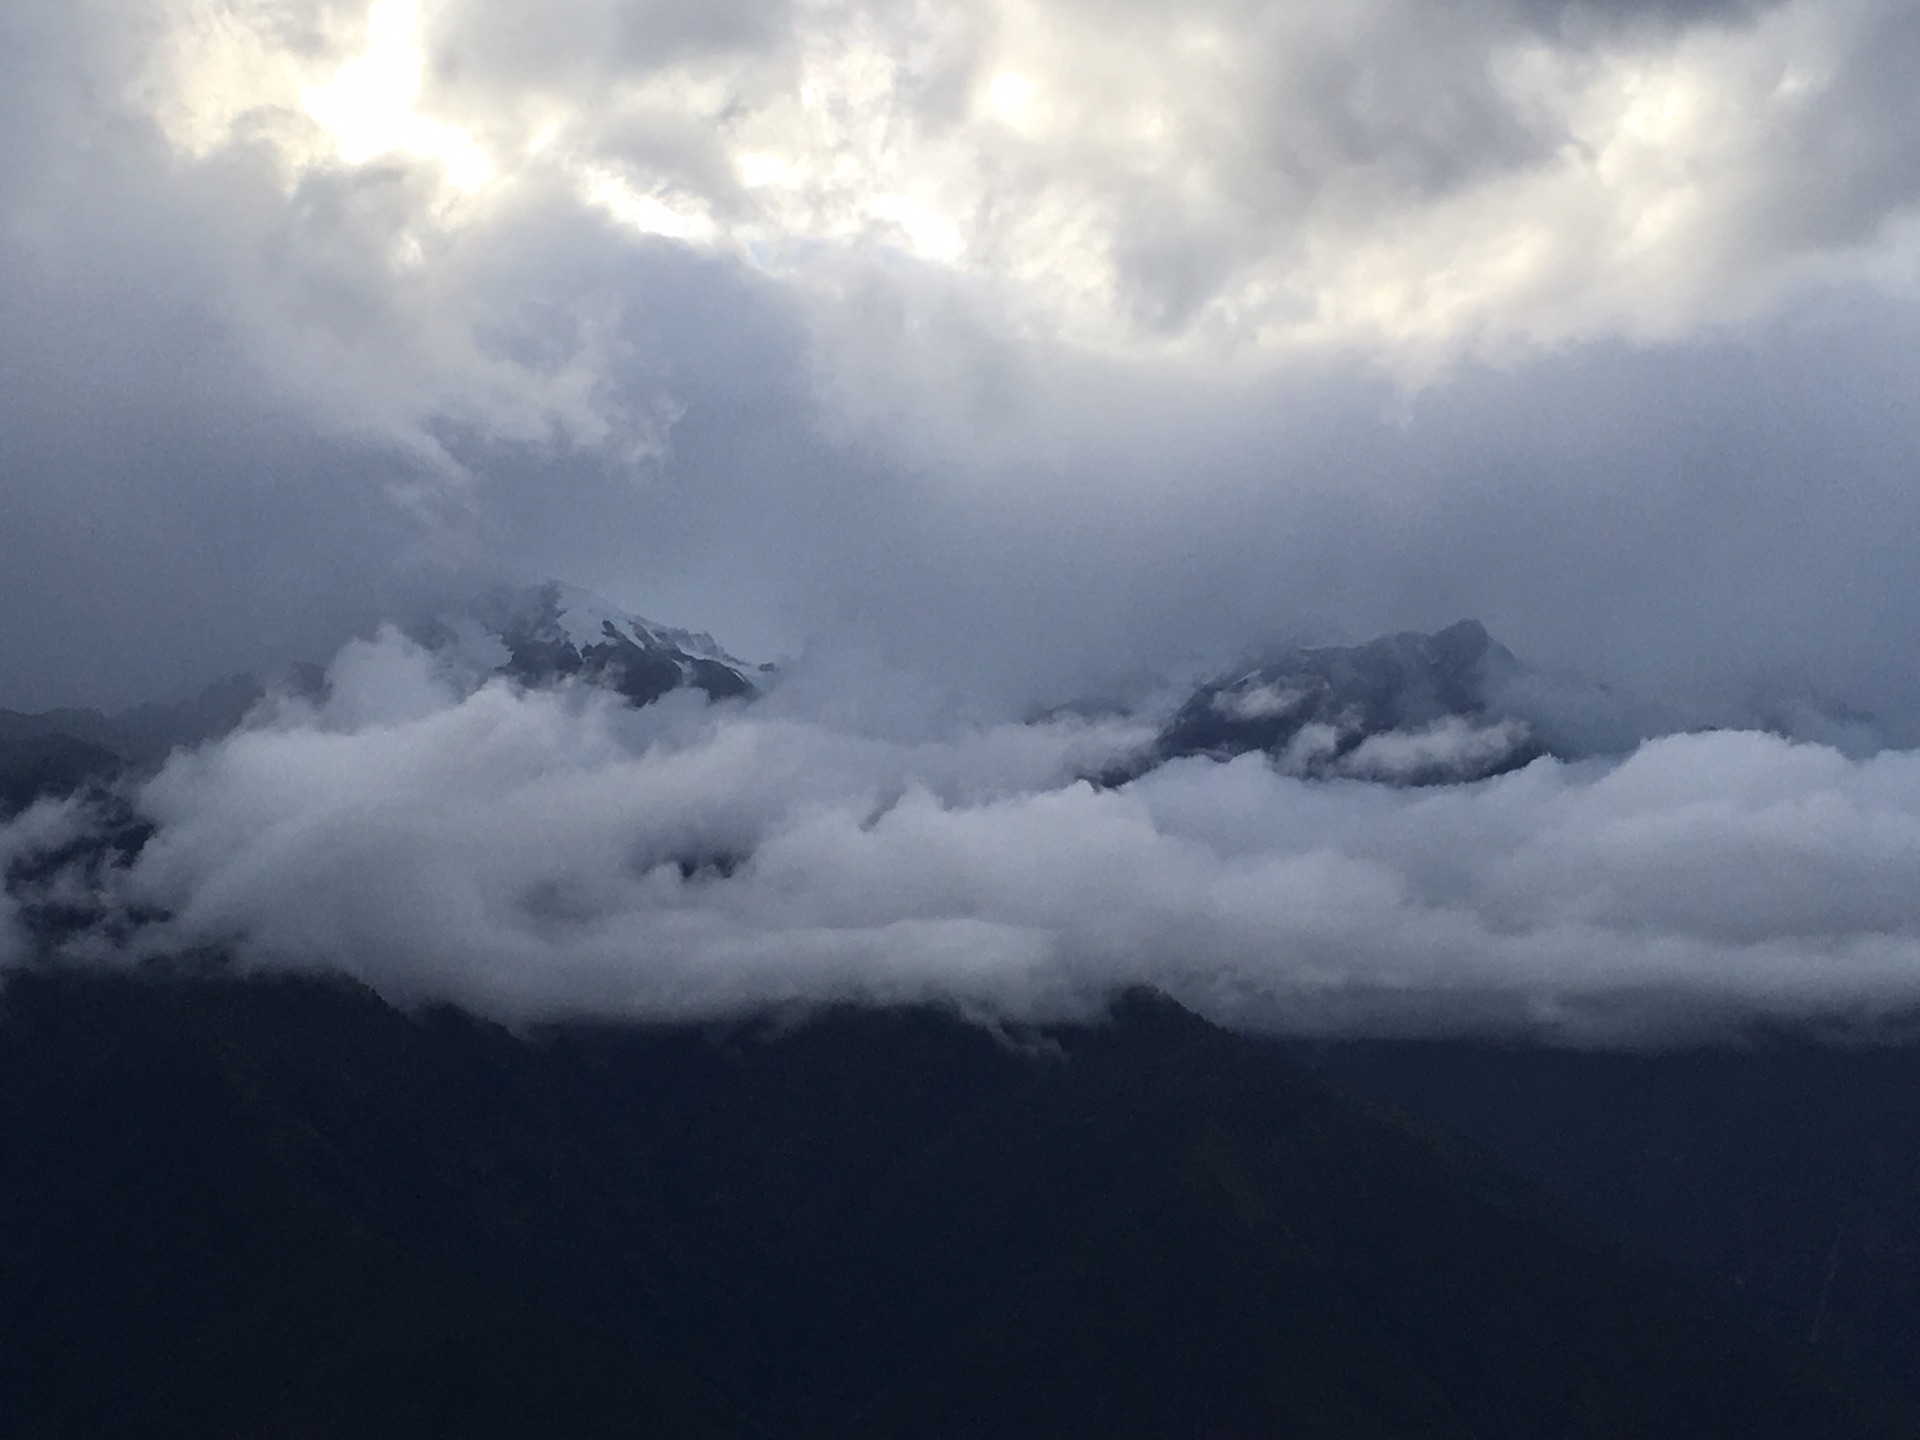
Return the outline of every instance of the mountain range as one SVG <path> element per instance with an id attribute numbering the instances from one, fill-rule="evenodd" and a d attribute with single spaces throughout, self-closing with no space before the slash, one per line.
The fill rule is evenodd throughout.
<path id="1" fill-rule="evenodd" d="M 926 1436 L 1485 1440 L 1833 1440 L 1914 1435 L 1912 1425 L 1797 1347 L 1714 1313 L 1672 1271 L 1638 1259 L 1443 1135 L 1314 1076 L 1277 1043 L 1222 1032 L 1151 992 L 1123 997 L 1105 1024 L 996 1031 L 939 1011 L 829 1008 L 698 1027 L 573 1026 L 515 1035 L 448 1009 L 405 1015 L 346 981 L 54 972 L 16 976 L 0 1018 L 0 1432 L 12 1436 Z"/>
<path id="2" fill-rule="evenodd" d="M 309 665 L 267 679 L 238 675 L 181 704 L 0 715 L 0 816 L 75 789 L 93 792 L 93 828 L 49 850 L 9 853 L 4 878 L 30 952 L 0 991 L 0 1356 L 0 1436 L 126 1434 L 1511 1436 L 1848 1436 L 1916 1433 L 1874 1390 L 1920 1398 L 1920 1152 L 1912 1142 L 1920 1046 L 1827 1046 L 1794 1034 L 1655 1055 L 1589 1054 L 1465 1041 L 1302 1045 L 1225 1033 L 1150 992 L 1125 997 L 1108 1025 L 997 1027 L 934 1010 L 773 1010 L 705 1027 L 574 1025 L 514 1035 L 454 1010 L 403 1012 L 345 980 L 241 980 L 221 954 L 164 957 L 138 973 L 77 970 L 57 957 L 60 937 L 142 922 L 102 903 L 98 877 L 138 853 L 155 832 L 125 781 L 247 724 L 256 707 L 324 701 L 329 675 Z M 1281 772 L 1326 785 L 1471 785 L 1540 760 L 1616 754 L 1678 722 L 1589 683 L 1539 670 L 1466 621 L 1349 646 L 1283 647 L 1194 683 L 1135 727 L 1147 739 L 1094 782 L 1119 787 L 1157 768 L 1260 756 Z M 501 590 L 397 624 L 455 694 L 490 685 L 601 690 L 636 708 L 679 694 L 748 707 L 783 680 L 699 633 L 657 625 L 563 585 Z M 1774 725 L 1815 739 L 1832 711 L 1801 708 Z"/>
<path id="3" fill-rule="evenodd" d="M 470 687 L 495 678 L 534 688 L 574 682 L 610 690 L 632 705 L 645 706 L 677 690 L 697 691 L 712 700 L 752 698 L 772 667 L 755 667 L 729 654 L 707 634 L 661 625 L 616 609 L 586 592 L 551 582 L 531 587 L 497 586 L 460 605 L 399 619 L 394 628 L 438 657 L 450 682 Z M 18 810 L 35 800 L 125 774 L 152 771 L 175 750 L 205 743 L 233 732 L 270 693 L 312 699 L 324 695 L 327 673 L 315 663 L 301 663 L 271 678 L 242 673 L 223 678 L 188 700 L 170 703 L 149 702 L 115 713 L 73 707 L 29 714 L 0 708 L 0 814 Z"/>
<path id="4" fill-rule="evenodd" d="M 1356 645 L 1283 648 L 1195 683 L 1157 720 L 1154 740 L 1136 754 L 1089 777 L 1107 785 L 1123 784 L 1170 760 L 1260 753 L 1290 775 L 1398 785 L 1467 784 L 1522 767 L 1543 754 L 1568 759 L 1624 753 L 1646 738 L 1687 727 L 1679 715 L 1590 681 L 1530 665 L 1490 636 L 1478 621 L 1464 620 L 1431 634 L 1405 631 Z M 532 688 L 572 684 L 606 689 L 639 708 L 677 691 L 699 692 L 714 701 L 750 701 L 780 677 L 775 665 L 744 662 L 708 635 L 644 620 L 576 587 L 552 583 L 496 587 L 457 605 L 398 619 L 395 628 L 434 655 L 451 683 L 470 688 L 494 679 Z M 0 813 L 119 773 L 151 771 L 173 751 L 230 734 L 269 693 L 317 698 L 327 682 L 320 666 L 302 663 L 274 677 L 231 675 L 184 702 L 143 704 L 114 714 L 72 708 L 30 714 L 0 709 Z M 1753 703 L 1749 723 L 1795 737 L 1871 748 L 1874 718 L 1797 693 Z"/>

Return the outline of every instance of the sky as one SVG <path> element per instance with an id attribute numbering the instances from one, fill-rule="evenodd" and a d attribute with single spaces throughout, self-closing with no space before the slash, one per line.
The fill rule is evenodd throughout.
<path id="1" fill-rule="evenodd" d="M 392 994 L 450 995 L 499 1013 L 706 1013 L 791 996 L 941 997 L 1028 1014 L 1074 1012 L 1126 982 L 1162 982 L 1214 1015 L 1287 1028 L 1510 1027 L 1609 1035 L 1676 1015 L 1883 1014 L 1920 1003 L 1920 742 L 1920 166 L 1920 10 L 1895 0 L 1340 0 L 977 0 L 83 0 L 0 0 L 0 707 L 121 706 L 297 659 L 333 661 L 336 697 L 174 761 L 136 797 L 161 831 L 109 890 L 176 917 L 153 945 L 232 944 L 261 965 L 353 964 Z M 1125 720 L 1012 725 L 1042 705 L 1132 693 L 1286 640 L 1353 640 L 1470 616 L 1523 657 L 1734 728 L 1663 738 L 1607 765 L 1554 762 L 1444 794 L 1299 781 L 1247 761 L 1178 763 L 1114 792 L 1072 783 L 1088 760 L 1138 742 Z M 492 580 L 553 577 L 788 667 L 765 707 L 622 717 L 582 697 L 456 691 L 381 621 Z M 1756 694 L 1869 712 L 1896 748 L 1850 755 L 1737 728 Z M 70 806 L 0 829 L 0 855 L 19 855 L 90 821 Z M 756 857 L 723 885 L 668 863 L 688 848 Z"/>
<path id="2" fill-rule="evenodd" d="M 380 615 L 480 576 L 556 577 L 769 659 L 849 636 L 999 706 L 1048 701 L 1292 636 L 1348 640 L 1475 615 L 1521 654 L 1660 692 L 1788 675 L 1866 709 L 1920 713 L 1915 431 L 1920 102 L 1908 84 L 1920 17 L 1903 3 L 1546 3 L 1138 4 L 571 0 L 534 11 L 500 0 L 97 0 L 58 6 L 0 3 L 0 365 L 10 398 L 0 428 L 0 705 L 128 704 L 289 657 L 321 660 Z"/>

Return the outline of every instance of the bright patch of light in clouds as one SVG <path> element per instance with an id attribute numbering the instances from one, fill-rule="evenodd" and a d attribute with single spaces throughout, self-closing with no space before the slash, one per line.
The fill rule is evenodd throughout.
<path id="1" fill-rule="evenodd" d="M 202 158 L 238 138 L 271 141 L 294 174 L 322 164 L 363 165 L 399 157 L 436 164 L 454 190 L 470 195 L 493 181 L 499 168 L 467 129 L 420 110 L 425 62 L 420 0 L 376 0 L 353 24 L 318 23 L 324 44 L 289 45 L 278 28 L 286 13 L 268 0 L 189 0 L 174 7 L 174 25 L 154 54 L 140 88 L 166 135 L 182 153 Z"/>
<path id="2" fill-rule="evenodd" d="M 960 262 L 965 249 L 965 239 L 954 221 L 929 204 L 911 195 L 883 195 L 874 196 L 869 203 L 869 213 L 884 225 L 897 229 L 915 254 L 927 259 L 948 264 Z"/>
<path id="3" fill-rule="evenodd" d="M 1310 6 L 1133 9 L 1124 21 L 1073 0 L 901 8 L 862 4 L 776 8 L 788 29 L 765 53 L 665 49 L 594 85 L 560 86 L 507 58 L 482 85 L 422 93 L 428 44 L 447 54 L 507 23 L 481 0 L 449 0 L 426 15 L 417 0 L 376 0 L 344 53 L 297 86 L 298 103 L 345 165 L 401 155 L 439 165 L 457 190 L 478 190 L 509 165 L 561 167 L 587 202 L 635 232 L 760 255 L 896 250 L 995 287 L 1010 314 L 1091 350 L 1177 354 L 1363 353 L 1401 376 L 1429 379 L 1462 354 L 1499 359 L 1606 334 L 1666 339 L 1757 312 L 1820 268 L 1785 209 L 1807 203 L 1791 167 L 1843 105 L 1845 59 L 1879 23 L 1864 3 L 1775 5 L 1746 20 L 1582 36 L 1508 25 L 1492 10 L 1439 20 L 1396 3 L 1356 6 L 1331 17 Z M 271 6 L 183 30 L 183 83 L 213 122 L 247 110 L 224 91 L 249 74 L 283 79 L 293 62 L 270 41 Z M 540 34 L 543 53 L 607 42 L 583 17 L 621 9 L 583 2 Z M 566 155 L 534 139 L 565 133 Z"/>
<path id="4" fill-rule="evenodd" d="M 376 0 L 368 14 L 366 48 L 322 83 L 302 90 L 303 110 L 323 125 L 335 141 L 340 160 L 355 166 L 395 153 L 439 162 L 456 188 L 471 193 L 493 180 L 496 168 L 470 135 L 457 127 L 417 112 L 424 58 L 421 43 L 421 18 L 418 0 Z"/>
<path id="5" fill-rule="evenodd" d="M 1011 124 L 1018 126 L 1029 118 L 1037 92 L 1034 82 L 1024 75 L 1013 70 L 1003 70 L 994 76 L 987 89 L 986 96 L 988 105 L 997 116 Z"/>
<path id="6" fill-rule="evenodd" d="M 600 167 L 584 167 L 580 173 L 581 196 L 617 223 L 637 233 L 682 241 L 691 244 L 709 244 L 720 232 L 710 216 L 703 211 L 638 189 L 619 174 Z"/>

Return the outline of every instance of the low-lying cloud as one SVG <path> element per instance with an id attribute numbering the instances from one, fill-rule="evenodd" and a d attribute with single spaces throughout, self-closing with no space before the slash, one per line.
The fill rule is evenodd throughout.
<path id="1" fill-rule="evenodd" d="M 1482 784 L 1416 790 L 1288 776 L 1258 756 L 1173 762 L 1117 789 L 1085 781 L 1146 737 L 1132 721 L 979 724 L 897 709 L 874 716 L 799 677 L 752 706 L 677 698 L 637 713 L 593 692 L 453 689 L 430 656 L 391 633 L 341 654 L 324 704 L 276 701 L 240 734 L 173 760 L 137 793 L 137 806 L 158 828 L 136 858 L 97 881 L 118 920 L 68 939 L 71 954 L 106 962 L 213 947 L 250 969 L 345 970 L 403 1003 L 447 999 L 518 1022 L 582 1015 L 686 1019 L 828 1000 L 945 1002 L 982 1015 L 1039 1020 L 1093 1014 L 1121 987 L 1152 983 L 1221 1021 L 1295 1033 L 1529 1031 L 1595 1041 L 1803 1017 L 1872 1022 L 1920 1004 L 1920 752 L 1886 751 L 1865 760 L 1751 731 L 1668 735 L 1615 762 L 1544 760 Z M 0 852 L 14 859 L 57 841 L 85 812 L 44 805 L 0 832 Z M 143 907 L 168 916 L 124 928 Z"/>

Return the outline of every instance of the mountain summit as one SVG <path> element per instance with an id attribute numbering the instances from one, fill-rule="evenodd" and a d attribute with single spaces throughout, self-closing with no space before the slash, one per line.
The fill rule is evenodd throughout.
<path id="1" fill-rule="evenodd" d="M 1133 775 L 1172 759 L 1201 755 L 1221 759 L 1259 751 L 1289 773 L 1316 778 L 1352 778 L 1407 785 L 1468 782 L 1516 769 L 1547 752 L 1528 720 L 1503 708 L 1496 697 L 1523 668 L 1515 656 L 1491 638 L 1482 623 L 1469 618 L 1432 634 L 1405 631 L 1352 647 L 1293 648 L 1200 684 L 1162 729 Z"/>
<path id="2" fill-rule="evenodd" d="M 664 626 L 620 610 L 588 592 L 553 581 L 534 586 L 498 586 L 469 605 L 404 627 L 411 639 L 448 658 L 474 679 L 501 675 L 534 687 L 574 678 L 612 690 L 639 707 L 683 687 L 699 690 L 713 700 L 750 697 L 758 691 L 749 675 L 755 668 L 724 650 L 709 634 Z"/>

